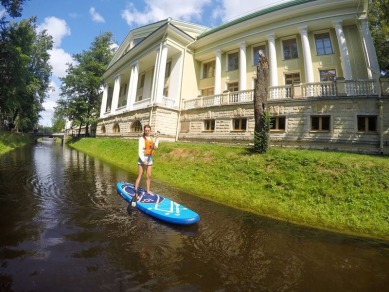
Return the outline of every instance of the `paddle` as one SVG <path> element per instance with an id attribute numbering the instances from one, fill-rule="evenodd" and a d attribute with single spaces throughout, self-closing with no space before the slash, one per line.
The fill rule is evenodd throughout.
<path id="1" fill-rule="evenodd" d="M 132 207 L 136 207 L 137 198 L 137 194 L 135 191 L 134 194 L 132 197 L 131 201 L 131 205 Z"/>

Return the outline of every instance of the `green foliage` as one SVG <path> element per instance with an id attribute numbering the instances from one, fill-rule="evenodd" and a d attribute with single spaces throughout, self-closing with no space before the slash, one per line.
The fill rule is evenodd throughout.
<path id="1" fill-rule="evenodd" d="M 153 168 L 153 179 L 176 187 L 183 191 L 217 202 L 259 214 L 309 226 L 355 234 L 389 239 L 389 165 L 387 157 L 381 157 L 344 153 L 276 148 L 271 149 L 262 155 L 253 155 L 249 149 L 243 147 L 186 143 L 161 143 L 155 155 L 155 164 Z M 138 144 L 136 140 L 113 139 L 89 139 L 74 140 L 70 146 L 123 168 L 136 175 L 137 171 L 137 150 Z"/>
<path id="2" fill-rule="evenodd" d="M 261 154 L 266 153 L 269 147 L 270 135 L 269 133 L 270 129 L 270 115 L 266 112 L 265 112 L 260 115 L 261 123 L 263 125 L 262 130 L 258 132 L 256 131 L 254 134 L 254 145 L 253 147 L 254 151 Z"/>
<path id="3" fill-rule="evenodd" d="M 62 83 L 61 90 L 61 98 L 58 103 L 57 111 L 64 117 L 72 121 L 76 125 L 89 127 L 88 125 L 95 123 L 99 115 L 101 94 L 101 89 L 103 85 L 103 81 L 102 76 L 106 69 L 113 55 L 111 47 L 112 41 L 112 33 L 105 33 L 95 39 L 91 46 L 89 51 L 82 52 L 73 56 L 77 65 L 69 64 L 67 71 L 67 75 L 61 79 Z"/>
<path id="4" fill-rule="evenodd" d="M 11 150 L 25 145 L 33 143 L 33 139 L 32 135 L 19 133 L 11 132 L 6 132 L 0 131 L 0 155 Z"/>
<path id="5" fill-rule="evenodd" d="M 23 2 L 27 1 L 25 0 L 1 0 L 1 3 L 2 5 L 10 16 L 13 17 L 20 17 L 21 15 Z"/>
<path id="6" fill-rule="evenodd" d="M 389 18 L 389 0 L 369 0 L 369 26 L 374 42 L 380 67 L 380 68 L 386 76 L 389 76 Z"/>
<path id="7" fill-rule="evenodd" d="M 24 19 L 18 23 L 14 22 L 7 27 L 6 31 L 2 31 L 2 45 L 0 51 L 0 55 L 1 63 L 0 68 L 1 72 L 0 77 L 0 107 L 3 114 L 11 118 L 15 125 L 16 130 L 25 131 L 31 131 L 36 125 L 39 119 L 39 114 L 43 109 L 42 105 L 46 97 L 46 94 L 49 88 L 49 83 L 52 69 L 48 62 L 50 57 L 48 51 L 52 49 L 52 37 L 47 35 L 46 31 L 37 32 L 36 22 L 36 18 Z"/>

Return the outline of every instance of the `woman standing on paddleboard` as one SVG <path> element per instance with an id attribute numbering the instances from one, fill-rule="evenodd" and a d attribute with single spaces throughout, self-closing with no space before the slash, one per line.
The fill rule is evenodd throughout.
<path id="1" fill-rule="evenodd" d="M 157 132 L 154 138 L 151 135 L 151 126 L 145 124 L 143 135 L 139 139 L 139 146 L 138 151 L 139 155 L 138 164 L 138 176 L 136 180 L 135 187 L 135 194 L 138 198 L 138 188 L 142 178 L 144 172 L 146 172 L 146 188 L 147 194 L 153 195 L 150 190 L 153 159 L 154 150 L 158 147 L 159 140 L 158 137 L 159 132 Z"/>

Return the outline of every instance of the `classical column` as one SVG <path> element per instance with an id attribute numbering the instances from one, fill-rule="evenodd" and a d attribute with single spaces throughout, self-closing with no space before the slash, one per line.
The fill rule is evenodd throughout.
<path id="1" fill-rule="evenodd" d="M 275 44 L 275 36 L 274 34 L 270 34 L 268 35 L 269 55 L 270 83 L 269 85 L 272 87 L 273 86 L 278 86 L 278 79 L 277 64 L 277 60 Z"/>
<path id="2" fill-rule="evenodd" d="M 137 87 L 139 72 L 139 63 L 137 62 L 136 64 L 131 67 L 131 70 L 129 83 L 129 87 L 127 95 L 127 104 L 126 109 L 128 110 L 132 110 L 134 106 L 134 104 L 136 100 Z"/>
<path id="3" fill-rule="evenodd" d="M 220 49 L 216 51 L 215 69 L 214 86 L 214 94 L 217 95 L 222 93 L 221 90 L 221 51 Z"/>
<path id="4" fill-rule="evenodd" d="M 344 78 L 347 80 L 352 80 L 352 75 L 351 66 L 348 49 L 347 45 L 342 26 L 340 21 L 336 21 L 333 23 L 334 25 L 337 37 L 339 47 L 341 55 L 341 62 Z"/>
<path id="5" fill-rule="evenodd" d="M 153 72 L 153 78 L 151 86 L 152 87 L 151 90 L 150 103 L 155 103 L 156 99 L 156 94 L 158 82 L 159 63 L 160 55 L 161 52 L 159 47 L 157 50 L 156 48 L 156 53 L 155 64 Z M 161 45 L 162 47 L 162 44 Z"/>
<path id="6" fill-rule="evenodd" d="M 100 112 L 100 117 L 101 119 L 104 115 L 106 111 L 107 106 L 108 90 L 109 87 L 108 84 L 105 84 L 104 87 L 102 99 L 102 102 Z"/>
<path id="7" fill-rule="evenodd" d="M 371 36 L 367 21 L 367 19 L 360 19 L 360 27 L 362 35 L 363 44 L 366 56 L 367 66 L 368 73 L 369 79 L 378 79 L 380 75 L 380 70 L 377 56 L 373 40 Z"/>
<path id="8" fill-rule="evenodd" d="M 112 102 L 111 107 L 111 113 L 115 113 L 116 109 L 117 109 L 119 97 L 120 89 L 121 76 L 119 75 L 118 75 L 115 80 L 113 94 Z"/>
<path id="9" fill-rule="evenodd" d="M 307 26 L 302 26 L 304 27 L 299 27 L 299 31 L 301 36 L 302 42 L 303 53 L 305 69 L 306 83 L 313 83 L 314 81 L 313 67 L 311 54 L 311 50 L 308 37 Z"/>
<path id="10" fill-rule="evenodd" d="M 243 41 L 240 45 L 239 64 L 239 77 L 240 75 L 239 84 L 239 91 L 247 90 L 246 89 L 246 85 L 247 81 L 246 74 L 247 76 L 246 65 L 246 45 Z"/>
<path id="11" fill-rule="evenodd" d="M 163 44 L 161 48 L 159 63 L 157 74 L 156 83 L 157 84 L 155 94 L 155 102 L 158 103 L 162 103 L 163 101 L 163 92 L 165 79 L 165 75 L 167 58 L 168 48 L 166 44 Z M 158 63 L 158 58 L 157 61 Z"/>
<path id="12" fill-rule="evenodd" d="M 133 85 L 134 87 L 133 80 L 134 76 L 133 75 L 133 66 L 130 67 L 130 72 L 129 85 L 127 95 L 126 110 L 132 110 L 133 108 L 133 102 L 131 93 L 132 91 Z"/>

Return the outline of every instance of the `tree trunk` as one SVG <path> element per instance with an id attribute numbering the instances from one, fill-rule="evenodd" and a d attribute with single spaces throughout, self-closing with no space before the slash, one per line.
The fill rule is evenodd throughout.
<path id="1" fill-rule="evenodd" d="M 267 103 L 269 82 L 268 81 L 269 69 L 268 60 L 261 50 L 259 53 L 259 63 L 257 67 L 257 76 L 255 88 L 254 105 L 255 128 L 254 135 L 254 150 L 260 153 L 264 153 L 267 151 L 269 143 L 269 118 L 267 112 Z"/>

